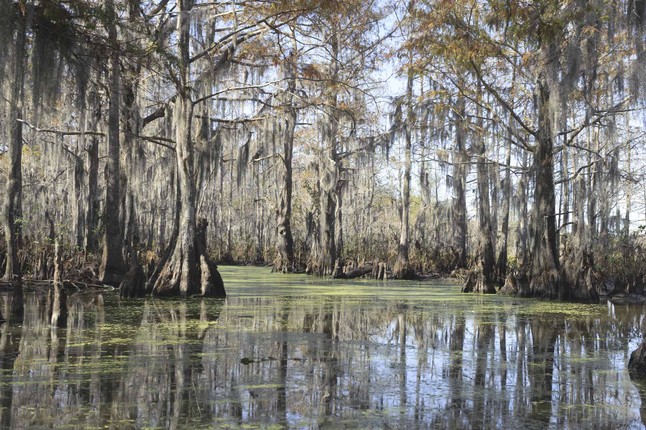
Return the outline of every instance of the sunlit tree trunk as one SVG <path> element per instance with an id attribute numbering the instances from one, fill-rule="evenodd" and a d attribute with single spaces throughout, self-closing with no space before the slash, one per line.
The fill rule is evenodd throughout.
<path id="1" fill-rule="evenodd" d="M 283 168 L 282 187 L 276 212 L 276 236 L 278 252 L 274 267 L 277 270 L 285 272 L 294 270 L 294 243 L 291 224 L 292 210 L 293 180 L 293 157 L 294 133 L 297 120 L 297 112 L 294 103 L 294 98 L 296 91 L 296 80 L 293 71 L 295 58 L 292 56 L 286 60 L 285 68 L 287 81 L 286 100 L 286 110 L 282 126 L 284 127 L 283 144 L 283 152 L 281 160 Z"/>
<path id="2" fill-rule="evenodd" d="M 169 259 L 165 264 L 153 288 L 154 293 L 160 295 L 175 295 L 184 297 L 196 294 L 207 296 L 225 297 L 224 285 L 216 267 L 208 258 L 206 246 L 206 220 L 201 220 L 199 226 L 196 219 L 196 186 L 194 180 L 194 150 L 192 138 L 192 129 L 193 103 L 191 99 L 190 48 L 190 13 L 192 1 L 188 0 L 178 0 L 178 7 L 177 27 L 179 56 L 178 61 L 178 92 L 175 98 L 174 116 L 178 189 L 179 195 L 176 210 L 179 215 L 179 226 L 173 251 Z"/>
<path id="3" fill-rule="evenodd" d="M 410 188 L 412 161 L 411 153 L 412 149 L 412 128 L 414 123 L 413 118 L 414 113 L 413 110 L 413 71 L 409 69 L 408 74 L 406 94 L 406 103 L 407 109 L 405 130 L 404 133 L 404 163 L 402 175 L 402 193 L 400 211 L 400 238 L 398 248 L 398 255 L 396 263 L 393 269 L 393 277 L 401 279 L 407 279 L 413 277 L 414 273 L 410 266 L 409 259 L 409 236 L 410 228 L 409 224 L 410 212 Z"/>
<path id="4" fill-rule="evenodd" d="M 453 169 L 453 210 L 455 219 L 454 240 L 454 246 L 456 255 L 455 262 L 455 268 L 466 268 L 467 260 L 466 250 L 467 242 L 466 188 L 466 176 L 469 159 L 466 147 L 466 110 L 464 97 L 459 96 L 456 104 L 455 123 L 456 121 L 455 142 L 455 147 Z"/>
<path id="5" fill-rule="evenodd" d="M 340 173 L 338 164 L 339 162 L 336 148 L 337 125 L 335 116 L 332 107 L 326 107 L 325 123 L 322 128 L 322 138 L 324 147 L 319 157 L 319 245 L 316 271 L 321 275 L 328 275 L 332 274 L 336 258 L 335 231 L 335 223 L 336 203 L 334 193 Z M 336 102 L 336 96 L 332 97 Z"/>
<path id="6" fill-rule="evenodd" d="M 337 152 L 338 118 L 337 111 L 338 99 L 337 88 L 333 85 L 329 85 L 325 90 L 326 105 L 322 108 L 324 113 L 320 132 L 322 144 L 318 159 L 319 178 L 318 182 L 319 196 L 319 242 L 315 260 L 315 272 L 321 275 L 332 275 L 337 257 L 335 239 L 335 218 L 337 207 L 336 197 L 335 193 L 341 173 L 340 168 L 340 160 Z M 338 34 L 334 33 L 330 37 L 330 49 L 333 57 L 330 66 L 332 70 L 330 81 L 336 82 L 339 72 L 338 55 L 339 51 Z"/>
<path id="7" fill-rule="evenodd" d="M 341 179 L 337 184 L 335 192 L 336 199 L 335 210 L 335 252 L 337 261 L 343 260 L 344 256 L 343 254 L 344 250 L 344 224 L 343 211 L 344 207 L 343 202 L 344 193 L 346 182 Z"/>
<path id="8" fill-rule="evenodd" d="M 506 148 L 505 169 L 505 178 L 503 184 L 503 206 L 501 212 L 502 216 L 501 227 L 501 238 L 500 238 L 496 272 L 499 281 L 505 279 L 507 274 L 508 251 L 509 226 L 511 195 L 512 188 L 511 183 L 511 146 L 512 136 L 510 135 L 507 140 Z"/>
<path id="9" fill-rule="evenodd" d="M 478 199 L 478 249 L 476 254 L 477 258 L 477 266 L 472 273 L 466 280 L 463 291 L 468 292 L 472 291 L 478 293 L 495 293 L 494 248 L 492 237 L 489 179 L 486 156 L 486 149 L 484 141 L 484 136 L 475 136 L 475 148 L 477 155 L 477 177 Z M 481 122 L 478 127 L 483 130 Z"/>

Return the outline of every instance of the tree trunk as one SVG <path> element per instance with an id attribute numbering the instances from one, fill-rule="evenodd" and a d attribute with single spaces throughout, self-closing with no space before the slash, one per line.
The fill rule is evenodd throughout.
<path id="1" fill-rule="evenodd" d="M 330 123 L 335 121 L 334 116 L 327 116 L 326 120 L 329 124 L 324 125 L 323 135 L 326 148 L 321 153 L 319 157 L 319 242 L 315 271 L 320 275 L 331 275 L 333 270 L 336 259 L 335 230 L 335 222 L 336 204 L 334 196 L 334 192 L 338 179 L 339 171 L 335 145 L 336 137 L 336 125 Z"/>
<path id="2" fill-rule="evenodd" d="M 535 176 L 534 203 L 532 210 L 532 256 L 530 270 L 530 282 L 528 288 L 521 289 L 520 294 L 524 296 L 551 298 L 557 298 L 562 292 L 560 288 L 559 262 L 556 237 L 553 150 L 553 130 L 551 106 L 553 96 L 546 80 L 544 78 L 539 81 L 538 96 L 538 137 L 534 153 L 534 168 Z"/>
<path id="3" fill-rule="evenodd" d="M 414 79 L 412 68 L 408 72 L 406 95 L 407 111 L 407 116 L 405 126 L 405 137 L 404 160 L 402 183 L 402 199 L 400 209 L 400 236 L 397 260 L 393 268 L 393 277 L 399 279 L 410 279 L 414 277 L 414 271 L 411 269 L 409 261 L 409 235 L 410 229 L 409 225 L 410 211 L 410 188 L 412 161 L 411 153 L 412 149 L 412 128 L 414 124 L 413 117 L 413 77 Z"/>
<path id="4" fill-rule="evenodd" d="M 522 166 L 523 172 L 519 180 L 518 189 L 518 194 L 517 199 L 519 203 L 518 214 L 519 221 L 516 231 L 516 253 L 517 265 L 522 268 L 525 268 L 529 261 L 528 254 L 528 228 L 528 207 L 527 203 L 528 199 L 529 180 L 528 167 L 528 152 L 523 153 L 521 168 Z"/>
<path id="5" fill-rule="evenodd" d="M 343 203 L 343 194 L 345 186 L 345 180 L 341 180 L 337 182 L 337 187 L 335 191 L 336 200 L 335 207 L 335 247 L 336 261 L 342 260 L 344 256 L 343 253 L 344 246 Z"/>
<path id="6" fill-rule="evenodd" d="M 624 237 L 628 237 L 630 233 L 630 213 L 631 209 L 632 189 L 633 188 L 630 182 L 626 187 L 625 209 L 625 213 L 623 223 L 623 229 L 622 233 Z M 627 145 L 626 154 L 627 158 L 625 168 L 626 173 L 629 178 L 632 179 L 631 162 L 631 145 Z"/>
<path id="7" fill-rule="evenodd" d="M 32 13 L 31 9 L 34 5 L 29 5 L 29 9 L 25 9 L 20 13 L 15 46 L 14 66 L 12 83 L 9 102 L 8 127 L 9 131 L 8 148 L 8 155 L 9 164 L 4 203 L 4 217 L 3 222 L 6 244 L 6 262 L 4 274 L 4 280 L 21 282 L 21 269 L 18 257 L 18 251 L 22 244 L 22 161 L 22 123 L 18 121 L 22 116 L 24 92 L 25 61 L 27 22 L 27 14 Z"/>
<path id="8" fill-rule="evenodd" d="M 478 211 L 479 219 L 477 265 L 478 278 L 474 288 L 474 292 L 479 293 L 495 293 L 494 256 L 494 249 L 492 237 L 489 184 L 489 178 L 485 150 L 484 140 L 478 137 L 477 149 L 478 153 L 477 172 L 478 198 Z"/>
<path id="9" fill-rule="evenodd" d="M 294 103 L 294 97 L 296 90 L 296 82 L 293 70 L 295 57 L 287 58 L 286 69 L 287 86 L 286 95 L 286 112 L 284 120 L 283 153 L 282 161 L 283 167 L 282 187 L 276 212 L 277 224 L 276 222 L 277 259 L 274 263 L 274 270 L 288 272 L 295 270 L 294 251 L 294 244 L 291 225 L 293 184 L 293 156 L 294 132 L 297 120 L 297 113 Z"/>
<path id="10" fill-rule="evenodd" d="M 139 66 L 128 64 L 126 69 L 127 73 L 123 80 L 122 90 L 123 96 L 123 111 L 124 123 L 123 138 L 125 153 L 125 167 L 122 171 L 122 198 L 124 203 L 122 207 L 123 213 L 122 222 L 123 230 L 123 246 L 122 255 L 127 256 L 132 251 L 132 247 L 137 245 L 140 240 L 139 228 L 136 217 L 137 201 L 130 178 L 143 169 L 138 168 L 141 162 L 139 155 L 138 140 L 140 119 L 136 100 L 139 72 Z M 127 176 L 123 170 L 128 171 Z"/>
<path id="11" fill-rule="evenodd" d="M 78 249 L 83 249 L 85 228 L 84 223 L 85 221 L 82 198 L 82 192 L 84 171 L 83 160 L 81 156 L 74 154 L 74 210 L 73 219 L 75 239 L 75 243 Z"/>
<path id="12" fill-rule="evenodd" d="M 206 248 L 206 220 L 201 220 L 198 227 L 196 220 L 196 186 L 194 180 L 194 152 L 191 123 L 193 114 L 193 104 L 191 99 L 189 42 L 190 38 L 190 1 L 178 0 L 179 10 L 177 21 L 179 56 L 179 87 L 175 102 L 174 115 L 178 189 L 179 195 L 177 211 L 179 215 L 179 229 L 173 253 L 167 261 L 154 285 L 153 293 L 160 295 L 187 296 L 196 295 L 222 297 L 226 296 L 222 280 L 215 265 L 210 262 Z"/>
<path id="13" fill-rule="evenodd" d="M 99 138 L 94 135 L 90 137 L 87 149 L 88 165 L 88 185 L 86 221 L 85 244 L 85 252 L 96 252 L 98 249 L 98 242 L 99 214 L 100 201 L 98 197 L 99 145 Z M 91 112 L 88 130 L 95 130 L 101 118 L 101 109 L 98 103 L 98 96 L 95 91 L 92 91 L 89 101 Z"/>
<path id="14" fill-rule="evenodd" d="M 113 23 L 109 28 L 109 38 L 113 48 L 110 58 L 110 80 L 109 87 L 110 97 L 108 117 L 108 156 L 106 166 L 106 188 L 104 212 L 103 216 L 104 222 L 103 251 L 100 269 L 100 278 L 103 283 L 118 286 L 126 270 L 122 252 L 123 235 L 120 223 L 120 204 L 121 200 L 120 179 L 120 135 L 119 131 L 120 113 L 120 76 L 119 53 L 116 27 Z"/>
<path id="15" fill-rule="evenodd" d="M 564 268 L 560 267 L 556 221 L 554 170 L 554 106 L 558 106 L 558 94 L 552 93 L 557 87 L 558 77 L 556 60 L 558 48 L 556 41 L 552 40 L 545 47 L 544 57 L 547 61 L 544 72 L 539 78 L 537 99 L 538 103 L 538 124 L 537 141 L 533 152 L 535 177 L 534 205 L 531 218 L 533 223 L 532 252 L 529 287 L 520 289 L 520 295 L 534 297 L 557 298 L 564 300 L 593 301 L 598 300 L 597 292 L 590 284 L 590 273 L 583 264 L 566 264 Z M 583 251 L 578 243 L 574 252 L 581 256 Z"/>
<path id="16" fill-rule="evenodd" d="M 476 266 L 470 273 L 466 280 L 462 291 L 466 292 L 485 293 L 490 294 L 496 292 L 495 283 L 494 251 L 492 226 L 491 225 L 491 207 L 490 202 L 489 179 L 486 156 L 486 149 L 483 136 L 475 136 L 475 149 L 477 153 L 478 221 L 478 249 L 476 255 L 477 261 Z M 481 122 L 477 127 L 483 131 L 483 126 Z M 478 113 L 479 118 L 482 115 Z"/>
<path id="17" fill-rule="evenodd" d="M 337 188 L 341 172 L 340 160 L 337 153 L 338 116 L 336 111 L 338 102 L 337 88 L 331 84 L 325 90 L 325 98 L 327 102 L 323 108 L 324 114 L 321 126 L 321 135 L 322 147 L 318 159 L 319 179 L 318 183 L 319 195 L 319 241 L 317 252 L 314 261 L 314 271 L 320 275 L 332 275 L 337 257 L 335 239 L 335 216 L 337 208 L 335 192 Z M 337 34 L 332 34 L 330 38 L 332 58 L 330 66 L 332 70 L 331 77 L 331 82 L 336 82 L 339 72 L 338 55 L 339 47 Z"/>
<path id="18" fill-rule="evenodd" d="M 509 135 L 506 147 L 505 172 L 505 177 L 503 187 L 503 205 L 502 209 L 501 236 L 496 271 L 498 280 L 505 280 L 507 276 L 508 250 L 509 222 L 511 195 L 511 146 L 512 136 Z"/>
<path id="19" fill-rule="evenodd" d="M 457 102 L 455 123 L 456 121 L 456 144 L 454 156 L 453 171 L 453 184 L 454 190 L 453 209 L 455 221 L 454 240 L 455 256 L 455 269 L 466 268 L 467 262 L 466 248 L 467 234 L 466 193 L 466 179 L 467 165 L 469 158 L 466 148 L 466 139 L 465 135 L 466 129 L 466 110 L 464 97 L 460 96 Z"/>

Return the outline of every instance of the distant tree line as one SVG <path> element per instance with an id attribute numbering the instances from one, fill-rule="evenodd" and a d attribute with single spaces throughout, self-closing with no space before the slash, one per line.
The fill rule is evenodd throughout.
<path id="1" fill-rule="evenodd" d="M 6 281 L 54 278 L 56 243 L 60 245 L 61 271 L 116 285 L 127 279 L 136 294 L 223 296 L 225 292 L 214 262 L 242 261 L 272 264 L 278 272 L 306 271 L 317 275 L 413 278 L 428 274 L 461 274 L 465 291 L 496 292 L 573 300 L 595 300 L 600 293 L 641 293 L 646 282 L 646 258 L 640 241 L 646 221 L 643 114 L 646 2 L 640 0 L 504 1 L 382 0 L 208 1 L 82 0 L 0 0 L 1 178 L 4 195 L 0 271 Z"/>

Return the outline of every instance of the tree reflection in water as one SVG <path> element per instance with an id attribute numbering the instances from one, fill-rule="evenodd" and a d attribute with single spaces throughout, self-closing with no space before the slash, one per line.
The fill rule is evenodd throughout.
<path id="1" fill-rule="evenodd" d="M 1 404 L 0 426 L 7 427 L 146 427 L 185 428 L 252 425 L 316 428 L 325 426 L 474 428 L 545 427 L 641 427 L 639 390 L 630 382 L 625 367 L 630 346 L 640 338 L 641 307 L 590 307 L 591 312 L 531 313 L 526 302 L 484 297 L 455 300 L 439 299 L 436 293 L 454 287 L 420 287 L 413 298 L 393 284 L 388 289 L 400 289 L 375 299 L 384 291 L 371 291 L 368 285 L 336 295 L 305 288 L 301 296 L 290 296 L 267 288 L 257 295 L 231 287 L 227 300 L 158 301 L 120 301 L 115 295 L 74 294 L 67 297 L 67 327 L 52 328 L 45 294 L 24 293 L 24 314 L 2 313 L 7 322 L 0 326 Z"/>

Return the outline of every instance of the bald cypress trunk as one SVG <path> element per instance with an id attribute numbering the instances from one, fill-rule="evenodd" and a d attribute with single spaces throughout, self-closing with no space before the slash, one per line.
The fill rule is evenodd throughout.
<path id="1" fill-rule="evenodd" d="M 290 57 L 286 64 L 287 90 L 285 95 L 286 111 L 283 123 L 284 130 L 283 141 L 283 156 L 281 160 L 283 169 L 282 184 L 276 215 L 276 221 L 277 259 L 274 263 L 274 270 L 286 272 L 295 270 L 294 251 L 294 243 L 291 226 L 293 183 L 293 158 L 294 132 L 297 120 L 297 112 L 294 103 L 294 97 L 296 90 L 296 81 L 294 76 L 293 65 L 294 58 Z"/>
<path id="2" fill-rule="evenodd" d="M 192 103 L 187 92 L 189 88 L 184 88 L 184 92 L 176 97 L 174 112 L 177 166 L 177 177 L 179 184 L 179 207 L 175 208 L 179 216 L 179 231 L 173 254 L 165 272 L 162 272 L 155 288 L 155 292 L 159 294 L 168 294 L 185 296 L 196 293 L 195 288 L 198 284 L 199 274 L 196 264 L 197 258 L 193 241 L 195 234 L 196 219 L 195 208 L 195 188 L 192 181 L 193 175 L 193 149 L 191 145 L 191 127 Z M 166 286 L 159 282 L 166 281 Z"/>
<path id="3" fill-rule="evenodd" d="M 408 74 L 406 94 L 407 114 L 404 136 L 405 140 L 404 155 L 404 162 L 402 178 L 402 197 L 400 209 L 400 238 L 398 248 L 398 254 L 396 263 L 393 269 L 393 277 L 400 279 L 409 279 L 414 277 L 414 271 L 411 269 L 409 261 L 409 237 L 410 229 L 409 225 L 410 211 L 410 188 L 412 161 L 411 153 L 412 149 L 413 105 L 413 73 L 410 69 Z"/>
<path id="4" fill-rule="evenodd" d="M 477 177 L 478 199 L 478 247 L 476 255 L 476 265 L 467 278 L 463 287 L 463 292 L 489 293 L 496 293 L 495 282 L 495 269 L 493 236 L 491 218 L 491 212 L 489 182 L 489 177 L 487 165 L 485 144 L 482 136 L 476 136 L 475 148 L 477 155 Z M 481 120 L 477 127 L 482 131 L 483 127 Z"/>
<path id="5" fill-rule="evenodd" d="M 21 269 L 17 254 L 22 242 L 21 224 L 22 210 L 22 144 L 23 140 L 22 125 L 19 121 L 22 117 L 24 94 L 24 84 L 26 53 L 26 47 L 27 15 L 33 5 L 19 12 L 15 45 L 15 52 L 12 84 L 10 90 L 8 124 L 9 135 L 8 144 L 8 156 L 9 164 L 4 203 L 4 215 L 3 224 L 7 249 L 4 279 L 10 281 L 21 281 Z"/>
<path id="6" fill-rule="evenodd" d="M 108 156 L 106 166 L 106 187 L 104 215 L 103 253 L 100 268 L 100 278 L 104 283 L 116 286 L 121 282 L 123 276 L 126 272 L 126 268 L 122 253 L 123 235 L 120 219 L 121 192 L 120 187 L 120 133 L 119 129 L 120 113 L 120 57 L 116 26 L 113 22 L 108 28 L 112 50 L 110 57 L 110 77 L 109 88 L 110 96 L 108 116 Z"/>
<path id="7" fill-rule="evenodd" d="M 474 288 L 474 292 L 481 293 L 495 293 L 494 254 L 493 235 L 491 221 L 491 211 L 489 187 L 489 178 L 486 160 L 484 141 L 480 137 L 477 144 L 478 159 L 477 166 L 478 206 L 478 245 L 477 268 L 478 275 Z"/>
<path id="8" fill-rule="evenodd" d="M 318 253 L 315 264 L 317 273 L 321 275 L 331 275 L 336 261 L 335 226 L 336 205 L 334 192 L 336 188 L 340 173 L 338 164 L 339 160 L 336 151 L 336 135 L 337 125 L 332 106 L 324 108 L 327 113 L 322 132 L 324 147 L 319 156 L 319 242 Z M 336 101 L 336 97 L 332 96 L 333 100 Z"/>
<path id="9" fill-rule="evenodd" d="M 530 283 L 520 288 L 519 294 L 526 296 L 556 298 L 564 300 L 595 301 L 598 297 L 596 291 L 590 284 L 583 262 L 583 250 L 581 243 L 574 243 L 575 248 L 568 251 L 577 258 L 570 258 L 563 269 L 560 265 L 557 236 L 554 172 L 554 152 L 553 113 L 550 108 L 555 104 L 553 98 L 558 96 L 551 91 L 555 86 L 549 84 L 549 79 L 554 80 L 554 74 L 550 76 L 548 68 L 548 77 L 543 76 L 538 85 L 538 125 L 537 142 L 533 152 L 535 177 L 534 202 L 531 218 L 532 222 L 532 250 L 529 274 Z M 550 48 L 556 50 L 555 43 Z M 580 238 L 581 232 L 577 232 Z"/>
<path id="10" fill-rule="evenodd" d="M 98 251 L 98 234 L 99 218 L 98 214 L 100 205 L 100 200 L 98 196 L 99 150 L 99 138 L 95 135 L 91 135 L 86 149 L 88 170 L 87 175 L 87 197 L 85 219 L 85 236 L 84 241 L 85 251 L 92 253 Z M 93 90 L 88 100 L 90 113 L 87 130 L 96 130 L 101 117 L 101 108 L 99 104 L 97 92 Z"/>
<path id="11" fill-rule="evenodd" d="M 518 267 L 525 267 L 528 263 L 528 237 L 529 233 L 528 216 L 528 210 L 529 176 L 528 171 L 529 155 L 525 151 L 522 156 L 521 165 L 523 172 L 520 177 L 517 189 L 518 193 L 516 198 L 519 203 L 518 214 L 519 221 L 516 230 L 516 256 Z"/>
<path id="12" fill-rule="evenodd" d="M 202 219 L 198 226 L 196 219 L 196 186 L 194 180 L 194 150 L 192 136 L 193 103 L 191 99 L 189 42 L 190 44 L 190 1 L 178 0 L 179 11 L 177 22 L 179 56 L 178 61 L 178 92 L 175 98 L 174 116 L 178 189 L 179 195 L 176 210 L 179 222 L 175 245 L 172 254 L 163 267 L 153 287 L 153 293 L 160 295 L 171 295 L 184 297 L 193 295 L 225 297 L 224 285 L 215 265 L 208 258 L 206 246 L 206 221 Z"/>
<path id="13" fill-rule="evenodd" d="M 550 108 L 552 94 L 547 81 L 544 77 L 539 83 L 538 94 L 538 123 L 539 127 L 537 140 L 533 155 L 535 177 L 534 200 L 531 217 L 532 225 L 532 256 L 530 264 L 530 282 L 527 287 L 521 288 L 520 294 L 526 296 L 535 296 L 549 298 L 558 298 L 560 290 L 559 260 L 557 252 L 555 211 L 554 176 L 552 124 Z"/>
<path id="14" fill-rule="evenodd" d="M 466 138 L 465 134 L 466 130 L 466 110 L 464 97 L 459 96 L 456 107 L 456 122 L 455 147 L 453 169 L 453 187 L 454 191 L 453 206 L 453 210 L 455 221 L 455 225 L 453 245 L 455 256 L 454 265 L 456 269 L 465 268 L 467 263 L 466 249 L 467 231 L 466 202 L 466 175 L 468 159 L 469 158 L 466 150 Z"/>
<path id="15" fill-rule="evenodd" d="M 335 195 L 340 177 L 340 161 L 337 151 L 338 117 L 336 110 L 338 103 L 337 88 L 331 85 L 325 90 L 326 103 L 323 108 L 324 116 L 321 126 L 321 136 L 322 146 L 318 159 L 318 167 L 319 179 L 318 183 L 319 195 L 319 243 L 312 262 L 315 273 L 322 275 L 332 275 L 337 257 L 337 251 L 335 242 L 337 201 Z M 339 47 L 337 33 L 330 36 L 332 56 L 331 65 L 331 81 L 335 82 L 338 78 L 339 68 L 338 59 Z"/>
<path id="16" fill-rule="evenodd" d="M 505 177 L 503 185 L 503 203 L 501 229 L 501 238 L 499 244 L 499 249 L 496 267 L 496 271 L 498 280 L 505 280 L 507 273 L 508 251 L 509 221 L 511 197 L 511 146 L 512 136 L 510 135 L 507 140 L 506 150 L 505 171 Z"/>

